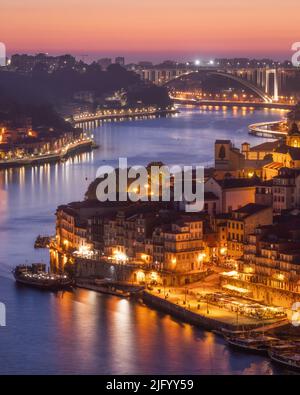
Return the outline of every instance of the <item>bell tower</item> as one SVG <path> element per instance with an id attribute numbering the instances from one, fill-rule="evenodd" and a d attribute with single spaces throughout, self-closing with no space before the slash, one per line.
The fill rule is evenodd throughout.
<path id="1" fill-rule="evenodd" d="M 215 168 L 218 169 L 222 170 L 226 170 L 229 168 L 230 162 L 230 157 L 231 141 L 229 140 L 216 140 L 215 143 Z"/>

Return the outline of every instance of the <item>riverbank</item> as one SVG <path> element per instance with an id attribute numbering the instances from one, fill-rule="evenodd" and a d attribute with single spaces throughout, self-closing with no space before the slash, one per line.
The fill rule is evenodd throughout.
<path id="1" fill-rule="evenodd" d="M 66 159 L 71 156 L 80 153 L 90 150 L 94 147 L 96 148 L 94 141 L 90 138 L 86 138 L 86 139 L 69 144 L 65 147 L 59 151 L 51 152 L 44 155 L 34 155 L 27 157 L 10 159 L 6 160 L 0 160 L 0 169 L 4 169 L 17 167 L 38 165 L 47 163 L 56 162 Z"/>
<path id="2" fill-rule="evenodd" d="M 259 137 L 268 138 L 277 138 L 284 137 L 287 135 L 287 131 L 278 130 L 279 125 L 283 122 L 281 121 L 277 121 L 275 122 L 265 122 L 257 123 L 249 125 L 248 130 L 249 128 L 249 134 Z"/>
<path id="3" fill-rule="evenodd" d="M 180 112 L 174 108 L 164 109 L 151 108 L 149 109 L 139 109 L 119 110 L 106 110 L 100 111 L 96 113 L 90 114 L 83 114 L 76 116 L 70 117 L 65 120 L 74 124 L 74 125 L 79 124 L 84 122 L 88 122 L 100 120 L 109 120 L 126 119 L 140 117 L 162 116 L 170 114 L 176 114 Z"/>
<path id="4" fill-rule="evenodd" d="M 146 305 L 153 308 L 158 311 L 162 311 L 175 317 L 182 321 L 210 331 L 216 331 L 220 334 L 222 329 L 229 331 L 248 330 L 256 330 L 260 328 L 275 328 L 283 323 L 287 323 L 287 319 L 257 319 L 226 310 L 210 303 L 201 301 L 195 304 L 190 300 L 179 299 L 175 300 L 165 288 L 163 292 L 159 287 L 151 289 L 144 286 L 123 281 L 111 281 L 104 279 L 88 278 L 76 278 L 76 287 L 101 293 L 111 295 L 128 298 L 133 297 L 141 301 Z"/>
<path id="5" fill-rule="evenodd" d="M 163 158 L 166 163 L 183 163 L 191 165 L 202 160 L 212 163 L 215 134 L 211 132 L 218 124 L 218 138 L 234 139 L 238 146 L 245 140 L 248 124 L 276 119 L 279 114 L 265 111 L 246 112 L 243 117 L 233 117 L 231 111 L 224 112 L 202 111 L 196 107 L 180 109 L 180 115 L 132 122 L 107 122 L 93 132 L 102 149 L 93 151 L 93 158 L 71 166 L 47 166 L 47 172 L 42 165 L 32 171 L 31 167 L 14 171 L 0 172 L 1 217 L 2 221 L 0 248 L 1 274 L 0 301 L 6 303 L 9 319 L 7 328 L 1 328 L 0 347 L 5 360 L 0 369 L 1 373 L 57 373 L 122 374 L 126 373 L 139 374 L 175 374 L 244 374 L 269 374 L 276 371 L 268 359 L 251 354 L 235 352 L 211 332 L 205 331 L 199 326 L 182 323 L 183 319 L 175 319 L 168 313 L 163 315 L 158 308 L 152 309 L 143 304 L 130 299 L 101 294 L 80 288 L 57 295 L 25 287 L 16 287 L 11 278 L 11 269 L 16 265 L 24 263 L 25 257 L 30 262 L 46 262 L 48 258 L 47 250 L 35 250 L 32 245 L 38 234 L 52 234 L 55 225 L 53 214 L 57 206 L 63 203 L 82 199 L 89 182 L 94 179 L 97 168 L 102 161 L 115 164 L 115 159 L 125 154 L 131 163 L 147 164 L 154 158 Z M 258 142 L 252 136 L 248 136 L 251 144 Z M 26 365 L 19 355 L 26 355 Z"/>
<path id="6" fill-rule="evenodd" d="M 243 102 L 237 101 L 215 100 L 207 100 L 187 99 L 171 98 L 174 104 L 183 104 L 199 106 L 218 106 L 235 107 L 239 107 L 244 108 L 244 107 L 256 109 L 262 109 L 266 108 L 271 109 L 288 110 L 292 110 L 295 106 L 295 104 L 278 103 L 256 102 Z"/>
<path id="7" fill-rule="evenodd" d="M 241 354 L 226 348 L 224 342 L 211 333 L 190 325 L 182 324 L 168 315 L 164 315 L 130 299 L 96 293 L 79 288 L 74 291 L 54 294 L 27 287 L 17 287 L 10 278 L 1 277 L 0 300 L 6 303 L 8 315 L 7 327 L 1 327 L 0 345 L 1 352 L 5 357 L 5 363 L 0 364 L 0 374 L 105 374 L 151 374 L 158 375 L 162 373 L 169 374 L 236 374 L 249 373 L 249 369 L 255 373 L 263 374 L 273 368 L 266 359 L 250 354 Z M 18 356 L 27 354 L 26 365 Z M 43 351 L 41 354 L 41 342 Z"/>
<path id="8" fill-rule="evenodd" d="M 231 331 L 244 330 L 249 330 L 259 328 L 264 325 L 274 324 L 277 320 L 257 320 L 247 317 L 243 317 L 239 316 L 235 313 L 228 312 L 206 303 L 200 303 L 196 306 L 182 306 L 169 300 L 162 294 L 155 295 L 154 293 L 145 290 L 141 297 L 145 304 L 155 308 L 171 315 L 193 325 L 209 330 L 219 331 L 223 328 Z"/>

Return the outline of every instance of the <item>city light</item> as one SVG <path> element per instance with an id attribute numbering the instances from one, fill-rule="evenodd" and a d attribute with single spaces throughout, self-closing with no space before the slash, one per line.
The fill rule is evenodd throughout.
<path id="1" fill-rule="evenodd" d="M 153 281 L 157 282 L 158 280 L 158 273 L 156 272 L 151 272 L 150 276 L 152 281 Z"/>
<path id="2" fill-rule="evenodd" d="M 138 283 L 144 282 L 146 277 L 145 278 L 145 273 L 142 271 L 138 271 L 136 274 L 137 281 L 140 282 Z"/>
<path id="3" fill-rule="evenodd" d="M 115 251 L 113 255 L 113 258 L 118 262 L 125 262 L 129 259 L 128 258 L 126 254 L 121 252 Z"/>
<path id="4" fill-rule="evenodd" d="M 206 254 L 205 253 L 201 253 L 199 254 L 198 255 L 198 261 L 202 262 L 206 256 Z"/>
<path id="5" fill-rule="evenodd" d="M 137 377 L 147 372 L 156 375 L 176 374 L 187 376 L 186 380 L 153 380 L 156 391 L 188 389 L 187 384 L 201 389 L 201 374 L 279 374 L 300 369 L 300 335 L 298 331 L 300 313 L 300 201 L 300 69 L 294 61 L 300 58 L 300 43 L 290 44 L 297 36 L 300 5 L 284 4 L 237 6 L 234 1 L 205 6 L 196 1 L 145 5 L 116 2 L 93 2 L 93 6 L 43 3 L 32 0 L 39 9 L 7 5 L 1 26 L 9 51 L 9 61 L 0 42 L 0 220 L 1 227 L 0 248 L 3 269 L 17 284 L 4 278 L 0 296 L 16 309 L 6 311 L 0 301 L 0 325 L 7 324 L 0 332 L 1 355 L 0 374 L 115 374 L 117 379 L 104 379 L 106 388 L 139 393 L 144 384 Z M 125 382 L 121 375 L 128 374 L 134 378 Z"/>
<path id="6" fill-rule="evenodd" d="M 236 277 L 238 276 L 238 272 L 236 271 L 231 271 L 229 272 L 222 272 L 223 277 L 224 276 L 231 277 Z"/>
<path id="7" fill-rule="evenodd" d="M 89 258 L 87 257 L 92 257 L 94 254 L 94 252 L 89 246 L 85 245 L 81 245 L 78 250 L 74 252 L 74 254 L 79 256 Z"/>

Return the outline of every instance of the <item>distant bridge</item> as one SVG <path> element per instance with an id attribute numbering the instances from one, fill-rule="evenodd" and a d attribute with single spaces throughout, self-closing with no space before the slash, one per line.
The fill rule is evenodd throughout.
<path id="1" fill-rule="evenodd" d="M 278 101 L 279 95 L 279 91 L 285 83 L 286 79 L 286 74 L 283 69 L 271 69 L 267 68 L 247 69 L 223 69 L 210 67 L 206 68 L 199 67 L 195 69 L 187 68 L 153 68 L 141 70 L 138 72 L 143 79 L 151 81 L 158 85 L 166 85 L 178 79 L 183 79 L 201 72 L 205 73 L 208 75 L 215 75 L 236 81 L 256 94 L 266 103 L 270 103 Z M 273 89 L 271 89 L 271 75 L 273 75 Z"/>
<path id="2" fill-rule="evenodd" d="M 265 103 L 272 103 L 273 99 L 269 94 L 265 93 L 262 89 L 250 82 L 242 78 L 230 73 L 223 71 L 214 71 L 210 70 L 205 72 L 209 75 L 213 75 L 222 77 L 235 81 L 239 83 L 250 90 L 254 93 L 258 95 Z M 185 78 L 189 76 L 198 74 L 198 71 L 191 71 L 191 72 L 180 75 L 165 83 L 164 85 L 167 85 L 175 80 Z M 278 101 L 278 96 L 277 99 Z"/>
<path id="3" fill-rule="evenodd" d="M 235 75 L 223 72 L 213 72 L 210 74 L 220 76 L 230 79 L 239 83 L 258 95 L 260 97 L 267 103 L 272 103 L 273 100 L 271 96 L 263 91 L 263 90 L 252 83 L 240 77 L 236 76 Z M 278 100 L 278 97 L 275 99 Z"/>

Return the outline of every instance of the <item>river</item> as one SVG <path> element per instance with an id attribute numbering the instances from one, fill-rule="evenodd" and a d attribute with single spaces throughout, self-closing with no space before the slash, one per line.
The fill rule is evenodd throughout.
<path id="1" fill-rule="evenodd" d="M 184 323 L 135 302 L 84 290 L 54 294 L 16 286 L 10 271 L 17 264 L 36 261 L 48 262 L 47 251 L 33 249 L 33 242 L 38 234 L 53 234 L 55 230 L 55 210 L 59 204 L 82 199 L 87 187 L 95 176 L 98 166 L 102 164 L 116 164 L 119 157 L 127 157 L 129 164 L 146 164 L 153 160 L 160 160 L 168 164 L 213 164 L 214 139 L 230 139 L 238 146 L 245 141 L 255 144 L 264 141 L 247 134 L 247 126 L 251 123 L 282 119 L 286 112 L 268 110 L 195 108 L 189 106 L 180 109 L 179 115 L 162 118 L 115 122 L 106 122 L 94 131 L 94 137 L 100 148 L 89 153 L 79 155 L 63 163 L 0 171 L 0 301 L 6 305 L 7 318 L 6 327 L 0 327 L 0 374 L 86 374 L 212 374 L 273 374 L 278 372 L 267 358 L 245 354 L 229 349 L 222 339 L 211 333 Z"/>

